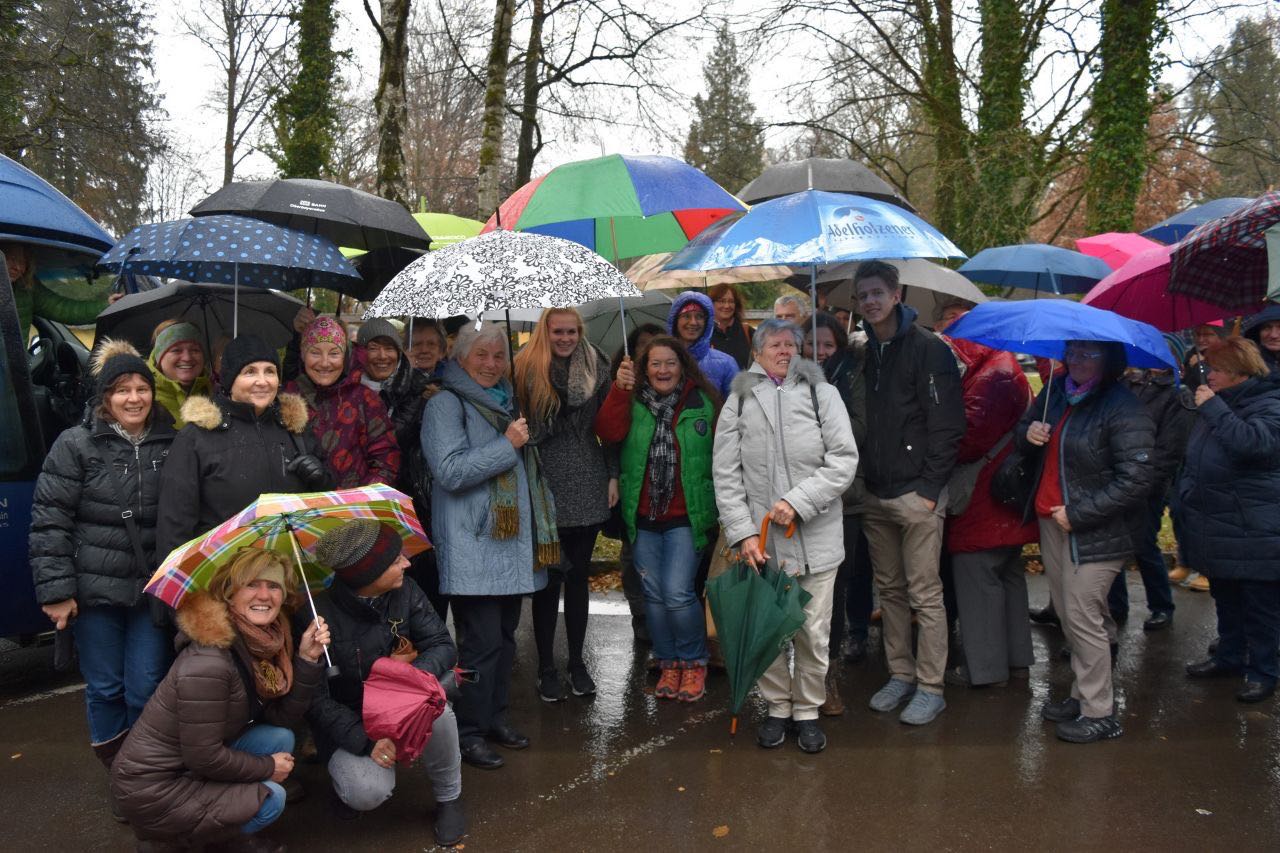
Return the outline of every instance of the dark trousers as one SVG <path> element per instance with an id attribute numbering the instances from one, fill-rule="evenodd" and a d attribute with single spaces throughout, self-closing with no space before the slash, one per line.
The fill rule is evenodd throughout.
<path id="1" fill-rule="evenodd" d="M 1274 685 L 1280 676 L 1277 648 L 1280 643 L 1280 581 L 1234 580 L 1211 578 L 1211 592 L 1217 608 L 1219 643 L 1214 658 L 1221 666 L 1243 670 L 1248 681 Z"/>
<path id="2" fill-rule="evenodd" d="M 837 571 L 834 590 L 829 645 L 829 657 L 836 660 L 847 630 L 855 639 L 866 641 L 872 608 L 872 572 L 865 538 L 861 532 L 861 516 L 845 514 L 843 518 L 845 556 Z"/>
<path id="3" fill-rule="evenodd" d="M 438 566 L 434 549 L 430 549 L 412 557 L 407 574 L 426 594 L 433 608 L 442 621 L 446 621 L 450 597 L 440 592 Z"/>
<path id="4" fill-rule="evenodd" d="M 463 683 L 455 708 L 460 740 L 463 746 L 483 739 L 496 726 L 505 724 L 509 700 L 510 684 L 516 649 L 515 636 L 521 614 L 523 595 L 504 596 L 454 596 L 450 599 L 458 638 L 459 666 L 476 672 L 474 680 Z"/>
<path id="5" fill-rule="evenodd" d="M 1146 592 L 1149 613 L 1165 612 L 1172 613 L 1175 608 L 1166 564 L 1158 543 L 1158 534 L 1161 527 L 1167 494 L 1163 488 L 1149 499 L 1145 507 L 1135 551 L 1136 560 Z M 1124 618 L 1129 613 L 1129 598 L 1124 571 L 1114 581 L 1108 596 L 1108 607 L 1115 618 Z"/>
<path id="6" fill-rule="evenodd" d="M 564 594 L 564 610 L 567 640 L 569 670 L 583 667 L 583 654 L 588 618 L 590 562 L 600 525 L 558 528 L 562 559 L 561 566 L 555 570 L 549 570 L 547 587 L 532 596 L 533 628 L 540 670 L 554 669 L 554 643 L 561 590 Z"/>
<path id="7" fill-rule="evenodd" d="M 646 621 L 645 606 L 642 581 L 634 564 L 632 544 L 624 536 L 621 541 L 620 550 L 621 583 L 631 614 L 633 631 L 642 631 L 646 629 Z"/>
<path id="8" fill-rule="evenodd" d="M 979 685 L 1002 682 L 1010 678 L 1010 669 L 1030 667 L 1034 660 L 1029 618 L 1025 573 L 1021 558 L 1021 547 L 1014 546 L 969 553 L 955 553 L 951 557 L 965 664 L 972 684 Z"/>

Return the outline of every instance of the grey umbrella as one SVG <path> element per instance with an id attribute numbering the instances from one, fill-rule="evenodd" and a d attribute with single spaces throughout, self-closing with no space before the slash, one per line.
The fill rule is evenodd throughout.
<path id="1" fill-rule="evenodd" d="M 916 209 L 889 184 L 859 162 L 843 158 L 810 158 L 801 160 L 781 162 L 768 167 L 737 194 L 742 201 L 753 204 L 811 189 L 865 196 L 894 204 L 914 213 Z"/>

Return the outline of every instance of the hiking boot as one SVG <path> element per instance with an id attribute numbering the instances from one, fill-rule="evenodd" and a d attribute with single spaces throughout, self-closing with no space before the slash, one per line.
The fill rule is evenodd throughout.
<path id="1" fill-rule="evenodd" d="M 1069 697 L 1058 702 L 1046 701 L 1042 707 L 1041 715 L 1044 720 L 1052 722 L 1065 722 L 1073 720 L 1080 716 L 1081 711 L 1079 700 Z"/>
<path id="2" fill-rule="evenodd" d="M 905 700 L 912 696 L 916 691 L 915 685 L 896 678 L 891 678 L 878 692 L 874 694 L 869 703 L 870 709 L 881 712 L 888 712 L 893 710 Z"/>
<path id="3" fill-rule="evenodd" d="M 676 698 L 683 702 L 696 702 L 706 694 L 705 685 L 707 673 L 707 666 L 702 664 L 687 664 L 682 671 L 679 689 Z"/>
<path id="4" fill-rule="evenodd" d="M 758 745 L 763 748 L 770 749 L 779 747 L 785 742 L 789 720 L 785 718 L 768 716 L 758 730 L 757 739 Z"/>
<path id="5" fill-rule="evenodd" d="M 585 667 L 581 665 L 577 667 L 571 667 L 568 672 L 571 692 L 576 696 L 582 697 L 594 695 L 597 691 L 596 684 Z"/>
<path id="6" fill-rule="evenodd" d="M 1074 743 L 1089 743 L 1101 740 L 1114 738 L 1123 734 L 1123 729 L 1113 714 L 1105 717 L 1089 717 L 1080 715 L 1073 720 L 1058 722 L 1055 728 L 1055 732 L 1058 738 L 1064 741 Z"/>
<path id="7" fill-rule="evenodd" d="M 899 721 L 905 724 L 918 726 L 927 724 L 933 721 L 946 707 L 945 699 L 938 693 L 933 693 L 923 690 L 916 690 L 910 702 L 899 716 Z"/>
<path id="8" fill-rule="evenodd" d="M 557 671 L 552 667 L 541 671 L 536 683 L 538 695 L 543 702 L 554 703 L 566 700 L 565 689 Z"/>
<path id="9" fill-rule="evenodd" d="M 460 797 L 452 800 L 437 803 L 437 809 L 433 825 L 433 831 L 436 842 L 439 846 L 450 847 L 457 845 L 466 834 L 467 828 L 465 815 Z"/>
<path id="10" fill-rule="evenodd" d="M 813 754 L 823 751 L 827 743 L 826 736 L 822 731 L 817 720 L 803 720 L 794 722 L 797 734 L 797 744 L 803 752 Z"/>
<path id="11" fill-rule="evenodd" d="M 665 664 L 662 669 L 662 674 L 655 689 L 654 694 L 658 699 L 672 699 L 676 698 L 680 690 L 683 672 L 683 668 L 677 662 Z"/>
<path id="12" fill-rule="evenodd" d="M 825 681 L 825 700 L 818 709 L 821 716 L 841 716 L 845 711 L 845 706 L 839 692 L 838 685 L 831 670 L 829 668 Z"/>

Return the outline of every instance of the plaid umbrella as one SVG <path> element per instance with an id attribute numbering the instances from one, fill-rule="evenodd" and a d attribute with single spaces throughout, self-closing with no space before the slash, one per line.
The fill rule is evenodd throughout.
<path id="1" fill-rule="evenodd" d="M 1268 261 L 1265 232 L 1280 221 L 1280 192 L 1271 190 L 1224 218 L 1201 225 L 1172 249 L 1169 292 L 1184 295 L 1220 306 L 1229 311 L 1252 311 L 1265 298 L 1268 280 Z"/>

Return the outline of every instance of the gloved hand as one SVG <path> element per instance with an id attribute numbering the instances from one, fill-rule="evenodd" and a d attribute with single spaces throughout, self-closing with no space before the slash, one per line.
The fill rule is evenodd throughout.
<path id="1" fill-rule="evenodd" d="M 308 487 L 319 490 L 327 485 L 329 476 L 322 461 L 314 455 L 308 454 L 300 454 L 292 459 L 286 466 L 286 472 L 297 477 Z"/>

